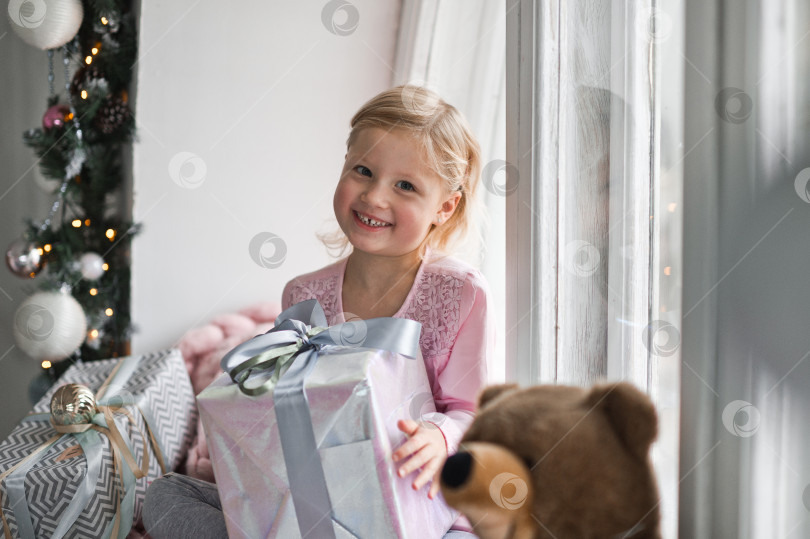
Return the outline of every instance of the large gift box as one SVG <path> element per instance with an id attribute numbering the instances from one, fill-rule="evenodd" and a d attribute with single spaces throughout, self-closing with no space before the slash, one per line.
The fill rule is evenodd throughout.
<path id="1" fill-rule="evenodd" d="M 222 359 L 226 372 L 198 395 L 197 402 L 212 457 L 213 467 L 230 537 L 259 538 L 331 537 L 342 538 L 441 538 L 459 515 L 439 498 L 428 499 L 427 486 L 416 492 L 412 488 L 413 476 L 398 478 L 391 454 L 406 438 L 397 428 L 398 419 L 419 419 L 436 411 L 418 344 L 420 325 L 415 321 L 387 318 L 345 323 L 327 328 L 322 309 L 314 299 L 294 305 L 280 315 L 273 330 L 237 347 Z"/>
<path id="2" fill-rule="evenodd" d="M 72 537 L 91 538 L 126 537 L 133 523 L 138 522 L 146 489 L 151 481 L 180 464 L 191 442 L 196 421 L 196 411 L 191 384 L 179 350 L 168 350 L 145 355 L 75 364 L 71 366 L 4 441 L 0 445 L 0 503 L 5 537 Z M 51 418 L 51 401 L 55 394 L 54 414 Z"/>

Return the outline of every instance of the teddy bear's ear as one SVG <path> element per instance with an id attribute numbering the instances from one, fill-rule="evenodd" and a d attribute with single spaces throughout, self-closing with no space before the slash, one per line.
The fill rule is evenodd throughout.
<path id="1" fill-rule="evenodd" d="M 594 386 L 588 396 L 588 401 L 591 406 L 601 408 L 604 412 L 615 430 L 630 452 L 641 459 L 645 459 L 651 445 L 657 434 L 657 417 L 655 408 L 648 396 L 633 385 L 626 382 Z"/>
<path id="2" fill-rule="evenodd" d="M 480 393 L 478 401 L 478 409 L 483 408 L 486 404 L 504 393 L 517 389 L 519 386 L 516 384 L 501 384 L 497 385 L 492 385 L 486 388 Z"/>

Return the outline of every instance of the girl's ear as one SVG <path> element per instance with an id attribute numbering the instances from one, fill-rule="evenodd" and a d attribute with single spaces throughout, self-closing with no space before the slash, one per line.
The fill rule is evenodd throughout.
<path id="1" fill-rule="evenodd" d="M 455 210 L 461 198 L 462 194 L 458 191 L 454 191 L 443 203 L 437 215 L 441 220 L 441 222 L 445 222 L 451 217 Z"/>

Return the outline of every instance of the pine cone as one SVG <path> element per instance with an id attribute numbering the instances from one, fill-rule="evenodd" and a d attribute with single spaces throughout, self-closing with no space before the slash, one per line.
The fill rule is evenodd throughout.
<path id="1" fill-rule="evenodd" d="M 99 108 L 94 121 L 94 126 L 106 135 L 111 135 L 121 127 L 131 118 L 131 112 L 124 99 L 120 96 L 116 96 L 106 100 L 104 104 Z"/>
<path id="2" fill-rule="evenodd" d="M 94 93 L 98 90 L 103 95 L 107 94 L 108 90 L 108 82 L 97 65 L 92 64 L 88 66 L 86 65 L 76 71 L 70 85 L 70 93 L 76 98 L 80 98 L 81 91 L 85 90 L 90 94 Z"/>

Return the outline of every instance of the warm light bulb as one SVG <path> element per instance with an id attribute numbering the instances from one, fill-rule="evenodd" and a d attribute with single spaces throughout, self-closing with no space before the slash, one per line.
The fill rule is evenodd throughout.
<path id="1" fill-rule="evenodd" d="M 100 20 L 103 25 L 107 25 L 108 23 L 108 19 L 106 17 L 102 16 Z"/>
<path id="2" fill-rule="evenodd" d="M 93 47 L 91 50 L 92 55 L 94 55 L 98 54 L 99 49 L 97 47 Z"/>
<path id="3" fill-rule="evenodd" d="M 108 271 L 109 269 L 109 264 L 105 263 L 102 265 L 102 269 L 105 271 Z"/>
<path id="4" fill-rule="evenodd" d="M 80 228 L 82 224 L 81 220 L 77 219 L 76 219 L 72 221 L 72 226 L 75 228 Z"/>
<path id="5" fill-rule="evenodd" d="M 90 330 L 89 334 L 88 334 L 91 340 L 92 338 L 93 340 L 98 338 L 99 332 L 97 329 L 92 329 L 93 330 Z"/>
<path id="6" fill-rule="evenodd" d="M 111 317 L 113 314 L 113 310 L 112 308 L 108 308 L 105 310 L 105 314 L 109 317 Z"/>
<path id="7" fill-rule="evenodd" d="M 40 256 L 41 256 L 45 253 L 44 252 L 43 248 L 37 248 L 37 250 Z"/>
<path id="8" fill-rule="evenodd" d="M 91 288 L 89 291 L 89 292 L 91 296 L 95 296 L 98 294 L 98 290 L 95 288 Z"/>
<path id="9" fill-rule="evenodd" d="M 93 60 L 92 56 L 88 55 L 85 59 L 86 64 L 91 64 Z"/>
<path id="10" fill-rule="evenodd" d="M 108 239 L 113 240 L 115 237 L 116 233 L 114 229 L 107 229 L 106 233 L 105 234 Z"/>
<path id="11" fill-rule="evenodd" d="M 86 90 L 82 90 L 81 93 L 81 98 L 83 99 L 87 99 L 88 94 Z"/>
<path id="12" fill-rule="evenodd" d="M 41 365 L 43 369 L 47 369 L 51 368 L 52 364 L 49 360 L 46 360 L 42 361 Z"/>
<path id="13" fill-rule="evenodd" d="M 46 252 L 50 252 L 52 249 L 52 248 L 51 244 L 46 244 L 44 247 L 44 251 Z"/>

